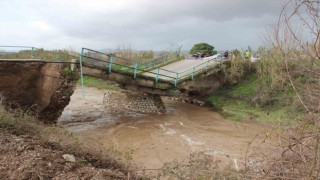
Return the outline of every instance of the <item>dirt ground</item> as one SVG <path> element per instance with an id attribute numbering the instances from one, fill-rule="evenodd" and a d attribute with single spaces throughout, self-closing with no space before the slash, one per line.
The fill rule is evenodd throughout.
<path id="1" fill-rule="evenodd" d="M 35 137 L 27 136 L 16 136 L 4 130 L 0 129 L 0 179 L 65 179 L 71 180 L 74 179 L 123 179 L 115 173 L 110 170 L 96 168 L 89 163 L 80 158 L 75 157 L 76 161 L 74 162 L 67 162 L 63 157 L 64 153 L 60 150 L 52 145 L 43 142 Z"/>

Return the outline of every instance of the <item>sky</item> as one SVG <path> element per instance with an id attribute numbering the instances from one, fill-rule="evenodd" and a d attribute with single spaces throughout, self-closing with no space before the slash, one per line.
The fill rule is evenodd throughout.
<path id="1" fill-rule="evenodd" d="M 134 50 L 153 50 L 160 51 L 170 48 L 173 43 L 175 47 L 182 45 L 182 50 L 189 50 L 196 43 L 205 42 L 214 46 L 216 50 L 239 49 L 249 46 L 256 48 L 263 45 L 263 37 L 268 26 L 277 22 L 281 8 L 286 0 L 0 0 L 0 45 L 21 45 L 38 47 L 48 49 L 71 49 L 79 52 L 82 47 L 94 49 L 115 49 L 121 46 L 129 46 Z"/>

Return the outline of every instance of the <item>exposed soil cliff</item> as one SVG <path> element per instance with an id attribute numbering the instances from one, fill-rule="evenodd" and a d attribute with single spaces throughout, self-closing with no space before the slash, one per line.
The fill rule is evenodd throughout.
<path id="1" fill-rule="evenodd" d="M 6 105 L 7 108 L 21 108 L 21 109 L 29 112 L 34 115 L 39 119 L 45 122 L 51 123 L 56 121 L 56 120 L 61 114 L 64 108 L 70 102 L 70 97 L 73 93 L 76 82 L 78 78 L 78 68 L 74 68 L 74 72 L 70 70 L 70 63 L 56 63 L 40 61 L 2 61 L 0 64 L 0 94 L 2 103 Z"/>

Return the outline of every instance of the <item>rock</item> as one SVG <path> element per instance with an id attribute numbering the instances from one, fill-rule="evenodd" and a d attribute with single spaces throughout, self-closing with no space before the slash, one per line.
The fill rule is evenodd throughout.
<path id="1" fill-rule="evenodd" d="M 201 107 L 205 105 L 205 102 L 201 101 L 196 102 L 199 103 L 197 104 L 201 106 Z"/>
<path id="2" fill-rule="evenodd" d="M 75 162 L 75 157 L 72 155 L 68 154 L 64 154 L 62 157 L 66 160 L 65 161 L 73 163 Z"/>

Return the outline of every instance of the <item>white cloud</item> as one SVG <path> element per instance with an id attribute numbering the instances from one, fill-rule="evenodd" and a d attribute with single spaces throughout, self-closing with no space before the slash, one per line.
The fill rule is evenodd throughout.
<path id="1" fill-rule="evenodd" d="M 284 0 L 174 0 L 67 0 L 30 0 L 26 1 L 14 0 L 0 0 L 1 13 L 7 16 L 0 16 L 0 26 L 6 28 L 0 28 L 0 39 L 2 44 L 10 44 L 14 43 L 27 44 L 49 48 L 58 48 L 70 46 L 76 49 L 83 47 L 88 47 L 96 49 L 109 48 L 114 48 L 122 44 L 130 44 L 137 49 L 150 49 L 161 50 L 166 48 L 172 43 L 182 43 L 184 49 L 189 49 L 194 43 L 205 42 L 211 43 L 219 49 L 240 48 L 248 45 L 259 46 L 259 33 L 264 33 L 264 27 L 276 20 Z"/>
<path id="2" fill-rule="evenodd" d="M 38 21 L 34 21 L 30 23 L 31 27 L 35 29 L 36 30 L 40 30 L 44 32 L 48 32 L 52 29 L 51 28 L 46 22 Z"/>

